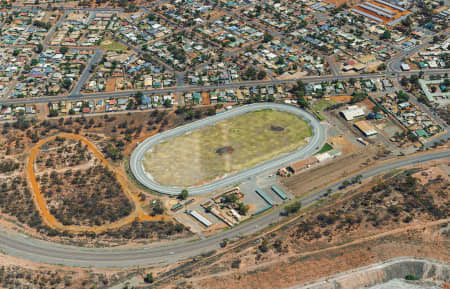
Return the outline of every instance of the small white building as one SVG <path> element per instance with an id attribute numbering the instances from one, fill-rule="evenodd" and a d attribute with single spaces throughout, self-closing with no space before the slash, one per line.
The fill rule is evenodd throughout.
<path id="1" fill-rule="evenodd" d="M 404 71 L 409 71 L 410 70 L 410 66 L 408 64 L 404 63 L 401 64 L 401 69 Z"/>

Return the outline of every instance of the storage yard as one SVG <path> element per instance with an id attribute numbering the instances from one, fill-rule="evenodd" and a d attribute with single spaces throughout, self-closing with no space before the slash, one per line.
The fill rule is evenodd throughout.
<path id="1" fill-rule="evenodd" d="M 377 0 L 370 2 L 364 2 L 356 6 L 351 11 L 366 17 L 370 20 L 381 23 L 385 23 L 391 26 L 405 19 L 410 13 L 410 12 L 402 7 L 393 4 L 382 0 Z"/>

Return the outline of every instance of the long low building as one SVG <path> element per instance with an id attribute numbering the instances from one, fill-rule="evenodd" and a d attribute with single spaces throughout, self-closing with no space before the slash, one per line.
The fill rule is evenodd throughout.
<path id="1" fill-rule="evenodd" d="M 400 22 L 408 17 L 410 17 L 408 16 L 412 13 L 407 13 L 409 14 L 404 15 L 399 18 L 396 19 L 392 21 L 387 23 L 387 25 L 392 26 Z"/>
<path id="2" fill-rule="evenodd" d="M 380 10 L 379 8 L 375 8 L 367 5 L 364 3 L 365 4 L 360 4 L 358 7 L 362 8 L 370 12 L 377 14 L 377 15 L 391 19 L 394 17 L 393 15 Z M 373 6 L 375 6 L 374 4 Z"/>
<path id="3" fill-rule="evenodd" d="M 205 217 L 201 215 L 201 214 L 194 210 L 190 210 L 192 211 L 189 211 L 189 214 L 202 224 L 207 227 L 209 227 L 213 224 Z"/>
<path id="4" fill-rule="evenodd" d="M 406 9 L 402 7 L 391 3 L 386 1 L 380 0 L 373 0 L 376 2 L 387 6 L 402 12 L 405 12 L 406 10 Z"/>
<path id="5" fill-rule="evenodd" d="M 356 8 L 352 8 L 352 12 L 354 12 L 358 14 L 362 15 L 371 19 L 377 22 L 382 22 L 384 21 L 380 18 L 374 16 L 370 14 Z"/>
<path id="6" fill-rule="evenodd" d="M 365 121 L 361 121 L 357 122 L 354 124 L 366 137 L 376 135 L 377 133 L 375 127 L 368 122 L 364 120 Z"/>
<path id="7" fill-rule="evenodd" d="M 257 194 L 265 200 L 268 204 L 268 205 L 273 206 L 275 205 L 275 202 L 269 197 L 260 189 L 256 189 Z"/>
<path id="8" fill-rule="evenodd" d="M 388 14 L 393 16 L 397 14 L 397 13 L 390 10 L 374 4 L 369 2 L 364 2 L 364 5 L 371 7 L 375 9 L 380 10 Z"/>
<path id="9" fill-rule="evenodd" d="M 363 110 L 363 109 L 356 105 L 351 105 L 353 106 L 350 106 L 346 109 L 340 112 L 347 121 L 350 121 L 356 118 L 361 117 L 365 115 L 365 113 Z"/>

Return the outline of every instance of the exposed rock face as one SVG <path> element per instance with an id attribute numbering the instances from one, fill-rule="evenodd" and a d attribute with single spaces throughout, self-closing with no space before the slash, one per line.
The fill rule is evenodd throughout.
<path id="1" fill-rule="evenodd" d="M 420 288 L 433 288 L 433 282 L 436 286 L 443 283 L 450 283 L 450 265 L 440 261 L 410 257 L 402 257 L 388 260 L 384 262 L 378 263 L 318 280 L 312 283 L 299 285 L 292 288 L 305 289 L 360 289 L 378 285 L 390 281 L 394 283 L 399 281 L 405 288 L 399 287 L 399 289 Z M 425 280 L 432 281 L 419 284 L 422 282 L 409 282 L 403 281 L 406 275 L 412 275 L 421 280 Z M 391 287 L 374 287 L 374 289 L 387 289 Z M 406 287 L 409 285 L 414 285 L 417 287 Z M 391 281 L 395 279 L 399 280 Z"/>
<path id="2" fill-rule="evenodd" d="M 442 287 L 435 282 L 429 281 L 409 281 L 402 279 L 394 279 L 392 280 L 382 284 L 376 285 L 372 287 L 368 288 L 369 289 L 441 289 Z"/>

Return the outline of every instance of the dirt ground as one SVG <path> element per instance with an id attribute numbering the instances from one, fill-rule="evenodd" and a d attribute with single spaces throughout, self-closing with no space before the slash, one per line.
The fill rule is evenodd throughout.
<path id="1" fill-rule="evenodd" d="M 59 243 L 83 245 L 91 247 L 95 246 L 130 245 L 138 243 L 156 241 L 163 235 L 167 238 L 166 229 L 175 229 L 173 237 L 184 235 L 187 231 L 181 232 L 180 226 L 169 217 L 162 215 L 159 207 L 158 197 L 151 194 L 145 194 L 145 190 L 136 183 L 133 178 L 128 178 L 127 163 L 127 157 L 135 147 L 136 143 L 160 131 L 177 126 L 184 123 L 183 116 L 164 110 L 148 112 L 120 113 L 115 114 L 81 117 L 67 117 L 42 121 L 34 123 L 27 123 L 28 129 L 15 128 L 15 124 L 2 127 L 2 136 L 0 140 L 0 156 L 5 156 L 20 164 L 19 168 L 15 169 L 10 172 L 0 173 L 0 182 L 2 186 L 3 196 L 0 200 L 0 221 L 3 226 L 26 233 L 36 238 L 42 238 Z M 29 161 L 30 152 L 37 142 L 62 132 L 71 133 L 86 137 L 108 161 L 114 171 L 135 198 L 139 198 L 140 206 L 145 213 L 138 216 L 138 226 L 126 225 L 115 231 L 110 231 L 96 236 L 94 241 L 90 235 L 83 232 L 74 234 L 64 235 L 58 231 L 57 235 L 49 236 L 50 228 L 41 217 L 39 208 L 35 204 L 30 184 L 30 174 L 26 172 L 26 165 Z M 45 164 L 47 160 L 53 158 L 53 165 L 57 171 L 65 172 L 68 159 L 62 160 L 59 148 L 47 155 L 40 151 L 43 162 L 36 167 L 36 176 L 41 176 L 43 171 L 47 171 Z M 71 168 L 84 169 L 92 164 L 88 162 Z M 107 152 L 115 151 L 121 155 L 115 159 L 111 159 L 112 154 Z M 132 236 L 130 240 L 123 239 L 122 235 Z M 85 152 L 87 157 L 92 155 L 91 150 Z"/>
<path id="2" fill-rule="evenodd" d="M 116 79 L 114 78 L 109 78 L 107 81 L 105 88 L 105 92 L 111 92 L 115 91 L 116 85 Z"/>
<path id="3" fill-rule="evenodd" d="M 98 288 L 118 281 L 130 274 L 135 274 L 137 270 L 129 269 L 106 269 L 86 268 L 64 267 L 56 265 L 50 265 L 32 262 L 0 253 L 1 269 L 6 271 L 0 271 L 0 288 Z M 8 274 L 3 274 L 5 272 Z"/>
<path id="4" fill-rule="evenodd" d="M 330 99 L 336 102 L 349 102 L 352 98 L 352 96 L 350 95 L 338 95 L 334 96 L 331 96 Z"/>
<path id="5" fill-rule="evenodd" d="M 364 201 L 374 187 L 379 185 L 382 179 L 385 183 L 390 179 L 395 182 L 403 174 L 399 171 L 394 174 L 390 173 L 362 184 L 359 188 L 350 191 L 348 195 L 344 195 L 333 201 L 332 197 L 327 205 L 307 209 L 305 217 L 299 216 L 298 220 L 268 231 L 264 235 L 232 246 L 225 255 L 219 254 L 215 257 L 211 257 L 200 263 L 190 272 L 184 274 L 183 281 L 178 277 L 164 288 L 173 288 L 180 283 L 195 288 L 284 288 L 389 259 L 402 256 L 412 256 L 432 258 L 446 262 L 450 261 L 450 240 L 448 236 L 450 219 L 443 214 L 443 218 L 437 219 L 431 215 L 432 210 L 408 210 L 401 212 L 414 216 L 411 222 L 400 221 L 383 217 L 381 223 L 375 226 L 367 222 L 368 218 L 357 224 L 342 227 L 336 223 L 336 227 L 330 228 L 330 235 L 313 236 L 317 230 L 325 230 L 319 222 L 305 231 L 312 239 L 297 235 L 298 230 L 303 230 L 304 218 L 321 220 L 319 216 L 330 215 L 341 210 L 358 210 L 363 214 L 364 208 L 354 206 L 355 202 L 364 206 Z M 444 204 L 448 201 L 448 161 L 436 161 L 403 171 L 408 176 L 409 172 L 416 172 L 411 175 L 421 184 L 428 184 L 423 188 L 418 187 L 419 194 L 415 198 L 429 198 L 433 196 L 435 203 Z M 394 195 L 382 197 L 380 207 L 370 205 L 365 208 L 386 213 L 385 201 L 399 200 L 398 206 L 406 205 L 396 193 L 401 186 L 394 189 Z M 265 250 L 261 249 L 265 241 L 268 241 Z M 438 206 L 445 211 L 445 205 Z"/>
<path id="6" fill-rule="evenodd" d="M 173 138 L 156 145 L 145 155 L 144 167 L 158 183 L 165 185 L 171 185 L 183 187 L 187 187 L 209 181 L 221 176 L 234 173 L 294 150 L 306 144 L 305 138 L 311 136 L 311 130 L 305 121 L 294 115 L 272 110 L 263 110 L 242 115 L 235 118 L 223 121 L 212 126 L 205 127 L 184 135 Z"/>
<path id="7" fill-rule="evenodd" d="M 354 244 L 343 248 L 337 247 L 331 250 L 319 251 L 310 255 L 286 258 L 282 260 L 270 262 L 249 268 L 242 264 L 243 269 L 238 269 L 226 274 L 220 274 L 199 278 L 193 278 L 187 282 L 195 288 L 270 288 L 283 288 L 310 281 L 381 261 L 396 257 L 407 256 L 427 257 L 450 262 L 449 247 L 450 243 L 446 237 L 439 232 L 439 225 L 430 227 L 424 226 L 373 240 Z"/>
<path id="8" fill-rule="evenodd" d="M 337 136 L 329 139 L 328 142 L 333 148 L 341 151 L 342 155 L 346 155 L 357 152 L 359 148 L 352 143 L 346 138 L 342 135 Z"/>
<path id="9" fill-rule="evenodd" d="M 347 151 L 353 151 L 355 152 L 340 157 L 336 160 L 331 162 L 327 162 L 321 165 L 308 169 L 301 173 L 282 179 L 283 186 L 285 186 L 290 192 L 294 192 L 298 197 L 303 196 L 307 193 L 317 190 L 349 175 L 352 175 L 373 162 L 373 157 L 375 157 L 377 153 L 377 149 L 372 147 L 365 148 L 364 150 L 355 151 L 356 147 L 350 146 L 341 147 Z M 339 150 L 339 146 L 341 146 L 347 142 L 344 138 L 337 137 L 330 140 Z"/>

